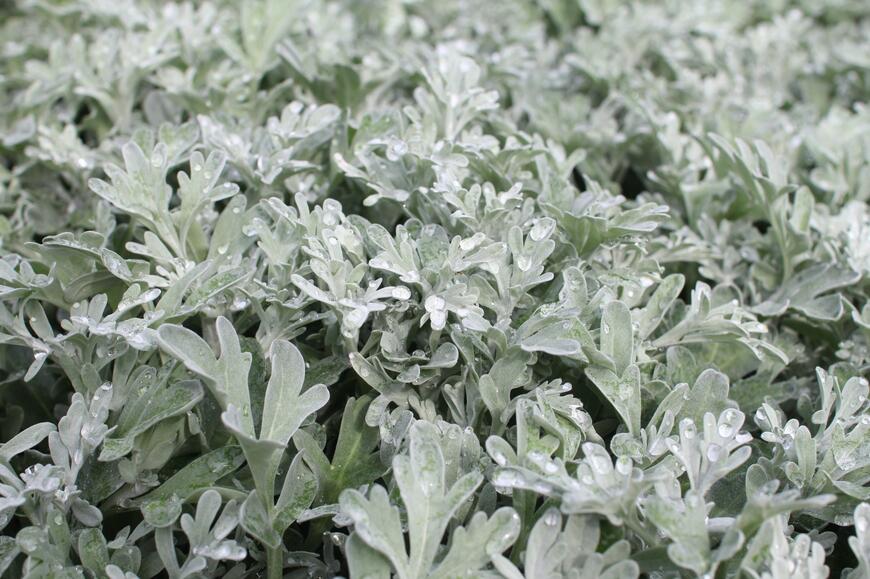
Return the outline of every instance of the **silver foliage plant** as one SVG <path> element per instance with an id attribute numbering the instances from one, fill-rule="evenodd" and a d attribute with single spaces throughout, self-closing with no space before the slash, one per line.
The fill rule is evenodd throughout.
<path id="1" fill-rule="evenodd" d="M 860 0 L 639 1 L 591 0 L 336 0 L 24 0 L 0 3 L 0 576 L 13 578 L 285 577 L 558 579 L 870 577 L 870 107 L 870 5 Z"/>

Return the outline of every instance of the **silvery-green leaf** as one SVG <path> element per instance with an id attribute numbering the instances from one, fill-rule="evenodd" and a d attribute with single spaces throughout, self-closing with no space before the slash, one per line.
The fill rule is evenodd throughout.
<path id="1" fill-rule="evenodd" d="M 392 575 L 389 561 L 378 551 L 364 542 L 357 533 L 352 533 L 348 538 L 345 545 L 345 550 L 351 575 L 355 577 L 365 577 L 373 579 L 389 579 Z"/>
<path id="2" fill-rule="evenodd" d="M 457 528 L 452 534 L 450 549 L 434 570 L 427 576 L 438 578 L 446 578 L 469 574 L 479 570 L 490 562 L 492 557 L 501 553 L 513 544 L 520 532 L 520 519 L 514 510 L 504 506 L 487 519 L 486 513 L 479 512 L 474 515 L 467 526 Z"/>
<path id="3" fill-rule="evenodd" d="M 162 421 L 189 411 L 202 399 L 203 391 L 199 383 L 194 381 L 181 381 L 165 388 L 145 388 L 134 401 L 128 402 L 122 413 L 115 431 L 104 440 L 99 459 L 107 462 L 115 460 L 133 451 L 135 437 Z"/>
<path id="4" fill-rule="evenodd" d="M 244 451 L 246 459 L 253 474 L 260 497 L 270 512 L 273 505 L 275 476 L 286 445 L 305 419 L 328 401 L 328 389 L 322 385 L 316 385 L 301 393 L 305 374 L 304 360 L 296 347 L 284 340 L 275 340 L 271 348 L 272 372 L 265 395 L 262 423 L 257 436 L 245 431 L 245 411 L 231 405 L 220 415 L 224 424 L 236 437 Z"/>
<path id="5" fill-rule="evenodd" d="M 605 307 L 601 321 L 600 351 L 613 363 L 616 375 L 622 375 L 626 369 L 634 360 L 633 349 L 634 345 L 631 315 L 627 306 L 621 302 L 611 302 Z"/>
<path id="6" fill-rule="evenodd" d="M 17 455 L 39 444 L 51 433 L 57 430 L 56 426 L 51 423 L 40 423 L 23 430 L 1 446 L 0 447 L 0 460 L 8 461 Z"/>
<path id="7" fill-rule="evenodd" d="M 710 546 L 705 522 L 707 515 L 706 506 L 697 495 L 691 494 L 684 500 L 669 501 L 658 496 L 644 505 L 644 512 L 657 527 L 674 541 L 668 548 L 669 555 L 675 563 L 698 574 L 702 574 L 707 571 L 710 565 Z"/>
<path id="8" fill-rule="evenodd" d="M 837 293 L 827 293 L 856 282 L 860 277 L 859 273 L 828 264 L 818 264 L 799 272 L 763 303 L 756 307 L 756 311 L 763 315 L 778 315 L 790 308 L 811 318 L 826 321 L 833 321 L 840 318 L 844 310 L 841 296 Z"/>
<path id="9" fill-rule="evenodd" d="M 250 435 L 254 434 L 253 420 L 251 414 L 248 387 L 248 373 L 251 363 L 251 354 L 241 351 L 238 336 L 229 321 L 223 317 L 219 317 L 216 322 L 217 335 L 220 346 L 220 358 L 216 357 L 207 343 L 195 333 L 183 327 L 169 324 L 162 325 L 158 331 L 161 346 L 182 362 L 190 371 L 204 378 L 213 389 L 214 395 L 225 408 L 232 404 L 241 411 L 241 430 Z"/>
<path id="10" fill-rule="evenodd" d="M 274 526 L 277 532 L 280 533 L 298 519 L 299 515 L 311 505 L 318 491 L 317 477 L 304 465 L 302 453 L 296 455 L 289 467 L 281 490 L 278 499 L 275 504 Z"/>
<path id="11" fill-rule="evenodd" d="M 593 366 L 586 369 L 586 374 L 599 390 L 617 411 L 632 435 L 640 431 L 641 407 L 640 374 L 637 366 L 633 364 L 626 368 L 625 372 L 622 376 L 618 376 L 609 369 Z"/>
<path id="12" fill-rule="evenodd" d="M 216 224 L 210 240 L 209 253 L 208 257 L 212 259 L 219 259 L 230 254 L 230 246 L 240 238 L 246 217 L 246 198 L 242 195 L 236 195 L 228 202 Z"/>
<path id="13" fill-rule="evenodd" d="M 97 576 L 104 577 L 106 566 L 110 564 L 109 554 L 105 538 L 100 530 L 91 528 L 93 529 L 86 529 L 79 535 L 78 542 L 78 554 L 84 566 Z"/>
<path id="14" fill-rule="evenodd" d="M 217 298 L 229 290 L 243 283 L 249 274 L 249 271 L 242 267 L 235 267 L 219 271 L 197 285 L 192 289 L 184 303 L 185 307 L 193 310 L 201 308 L 208 305 L 209 301 Z M 220 324 L 220 320 L 226 318 L 220 317 L 217 322 L 219 338 L 221 333 Z M 213 267 L 215 262 L 207 262 Z M 226 251 L 228 251 L 227 246 L 222 246 Z"/>
<path id="15" fill-rule="evenodd" d="M 200 491 L 208 489 L 222 478 L 238 469 L 244 463 L 244 458 L 241 448 L 234 446 L 227 446 L 212 451 L 192 461 L 177 472 L 157 488 L 146 495 L 142 500 L 143 509 L 156 501 L 169 501 L 174 497 L 183 501 Z"/>
<path id="16" fill-rule="evenodd" d="M 242 449 L 245 459 L 251 470 L 261 501 L 268 502 L 270 507 L 273 499 L 275 476 L 280 459 L 285 449 L 285 445 L 277 441 L 266 439 L 259 439 L 244 432 L 242 413 L 239 409 L 231 405 L 228 409 L 221 414 L 221 420 L 226 428 L 233 434 Z"/>
<path id="17" fill-rule="evenodd" d="M 435 425 L 419 420 L 411 427 L 409 456 L 400 455 L 393 458 L 393 470 L 407 514 L 410 550 L 406 553 L 402 531 L 398 521 L 397 511 L 391 506 L 383 488 L 375 484 L 368 498 L 356 491 L 349 490 L 342 493 L 340 501 L 343 511 L 354 521 L 355 531 L 365 543 L 386 557 L 400 577 L 413 577 L 428 573 L 435 562 L 441 539 L 453 515 L 471 496 L 483 479 L 479 473 L 471 472 L 462 476 L 450 487 L 446 487 L 444 458 Z M 490 544 L 494 553 L 499 552 L 513 542 L 513 536 L 506 535 L 516 533 L 516 515 L 511 509 L 498 516 L 500 520 L 508 518 L 512 529 Z M 485 561 L 489 558 L 485 539 L 482 545 L 475 546 L 473 551 Z M 482 529 L 483 518 L 474 523 L 475 531 L 486 534 Z M 450 559 L 447 567 L 460 564 Z M 506 524 L 492 522 L 496 527 Z"/>
<path id="18" fill-rule="evenodd" d="M 702 421 L 704 413 L 709 412 L 718 413 L 723 411 L 727 408 L 736 408 L 735 404 L 729 400 L 729 382 L 727 376 L 712 369 L 708 369 L 702 372 L 687 393 L 681 408 L 677 415 L 678 419 L 686 417 L 692 419 L 696 424 Z"/>
<path id="19" fill-rule="evenodd" d="M 305 375 L 305 363 L 297 348 L 287 341 L 279 340 L 273 343 L 270 355 L 272 362 L 272 371 L 265 397 L 263 419 L 259 435 L 261 439 L 269 439 L 285 446 L 305 418 L 325 405 L 329 395 L 325 385 L 316 385 L 301 393 Z"/>
<path id="20" fill-rule="evenodd" d="M 849 544 L 857 559 L 859 564 L 857 568 L 851 571 L 848 577 L 860 577 L 864 574 L 870 573 L 870 505 L 863 503 L 856 508 L 854 516 L 856 534 L 848 540 Z"/>
<path id="21" fill-rule="evenodd" d="M 372 482 L 384 473 L 387 469 L 381 462 L 377 449 L 379 441 L 377 428 L 369 426 L 364 422 L 369 397 L 357 399 L 350 398 L 345 406 L 333 456 L 329 459 L 313 437 L 304 430 L 298 430 L 294 436 L 294 444 L 302 451 L 304 460 L 318 480 L 318 496 L 327 504 L 338 502 L 341 491 L 346 488 L 359 488 Z"/>
<path id="22" fill-rule="evenodd" d="M 673 274 L 663 279 L 658 286 L 644 308 L 635 319 L 638 323 L 638 337 L 642 340 L 646 339 L 659 325 L 682 290 L 685 280 L 681 274 Z"/>
<path id="23" fill-rule="evenodd" d="M 512 389 L 516 386 L 517 379 L 526 368 L 525 356 L 514 349 L 508 351 L 494 363 L 489 373 L 481 376 L 478 386 L 482 400 L 495 420 L 500 422 L 506 419 L 503 415 L 508 406 Z"/>
<path id="24" fill-rule="evenodd" d="M 395 572 L 403 577 L 410 576 L 403 532 L 398 509 L 390 503 L 387 493 L 380 485 L 374 485 L 367 497 L 352 488 L 343 492 L 340 499 L 341 510 L 354 521 L 354 531 L 366 544 L 389 560 Z"/>
<path id="25" fill-rule="evenodd" d="M 4 574 L 8 569 L 20 552 L 18 547 L 14 538 L 5 534 L 4 536 L 0 537 L 0 575 Z"/>
<path id="26" fill-rule="evenodd" d="M 255 492 L 251 492 L 242 505 L 240 513 L 241 517 L 241 524 L 244 529 L 262 543 L 271 548 L 277 548 L 280 544 L 281 539 L 280 535 L 273 526 L 273 522 L 259 494 Z"/>
<path id="27" fill-rule="evenodd" d="M 168 527 L 174 523 L 182 513 L 183 499 L 176 495 L 169 495 L 169 496 L 147 500 L 141 507 L 143 518 L 148 524 L 156 528 L 161 528 Z"/>

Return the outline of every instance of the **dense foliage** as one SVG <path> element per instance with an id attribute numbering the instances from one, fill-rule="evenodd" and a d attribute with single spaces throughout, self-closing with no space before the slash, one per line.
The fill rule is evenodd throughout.
<path id="1" fill-rule="evenodd" d="M 8 0 L 0 5 L 0 573 L 5 577 L 286 577 L 552 579 L 870 577 L 870 304 L 870 7 L 865 0 L 671 0 L 628 3 L 614 0 L 219 0 L 183 3 L 142 0 Z"/>

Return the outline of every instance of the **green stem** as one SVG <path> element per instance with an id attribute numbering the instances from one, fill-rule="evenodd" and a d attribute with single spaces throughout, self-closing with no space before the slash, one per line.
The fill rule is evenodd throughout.
<path id="1" fill-rule="evenodd" d="M 780 215 L 770 211 L 768 215 L 768 220 L 772 225 L 774 236 L 781 253 L 783 270 L 782 275 L 782 282 L 788 281 L 792 274 L 792 265 L 790 256 L 788 250 L 787 238 L 783 220 Z"/>
<path id="2" fill-rule="evenodd" d="M 518 489 L 514 489 L 513 504 L 514 508 L 521 516 L 522 524 L 519 535 L 513 546 L 511 553 L 511 560 L 518 565 L 522 563 L 521 558 L 521 553 L 525 551 L 527 541 L 533 524 L 536 502 L 533 495 L 528 491 Z"/>
<path id="3" fill-rule="evenodd" d="M 647 548 L 653 548 L 660 542 L 654 531 L 650 529 L 638 519 L 636 511 L 631 511 L 626 518 L 626 526 L 638 536 L 645 544 Z"/>
<path id="4" fill-rule="evenodd" d="M 277 548 L 267 547 L 267 579 L 283 579 L 283 548 L 280 544 Z"/>

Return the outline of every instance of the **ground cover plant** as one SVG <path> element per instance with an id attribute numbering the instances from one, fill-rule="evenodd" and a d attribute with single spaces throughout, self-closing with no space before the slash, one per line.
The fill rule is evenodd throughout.
<path id="1" fill-rule="evenodd" d="M 283 577 L 556 579 L 870 577 L 870 304 L 870 5 L 861 0 L 676 0 L 629 2 L 606 0 L 264 0 L 189 2 L 134 0 L 6 0 L 0 11 L 0 576 L 15 578 Z"/>

